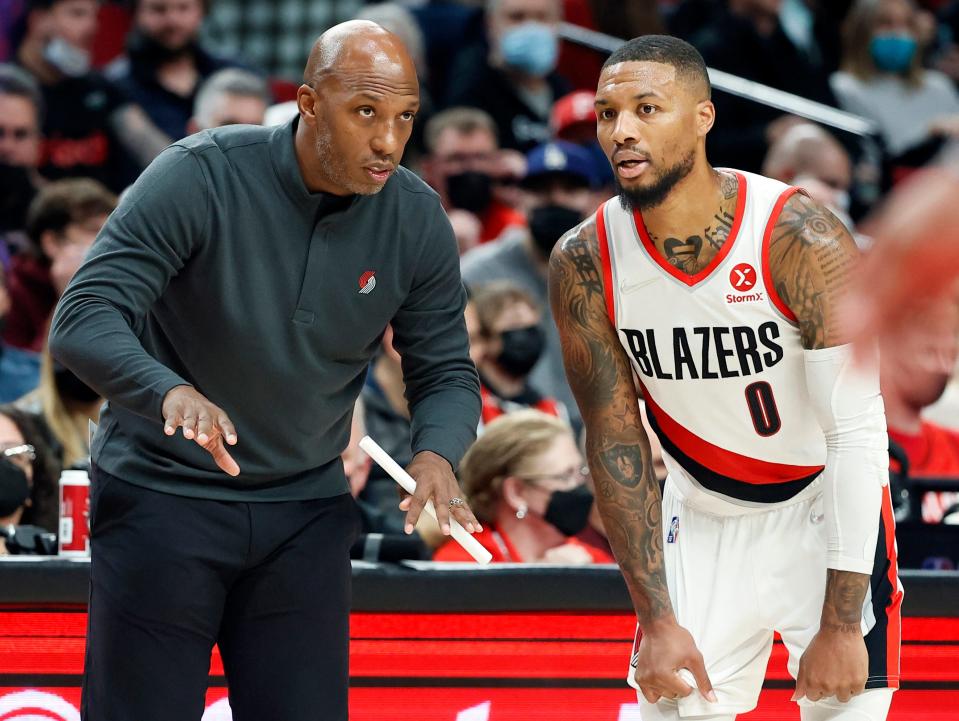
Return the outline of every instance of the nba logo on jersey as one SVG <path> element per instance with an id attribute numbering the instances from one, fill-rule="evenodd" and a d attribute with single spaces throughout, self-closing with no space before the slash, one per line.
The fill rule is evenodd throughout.
<path id="1" fill-rule="evenodd" d="M 667 543 L 673 543 L 677 542 L 678 538 L 679 530 L 679 520 L 677 516 L 673 516 L 671 520 L 667 537 Z"/>

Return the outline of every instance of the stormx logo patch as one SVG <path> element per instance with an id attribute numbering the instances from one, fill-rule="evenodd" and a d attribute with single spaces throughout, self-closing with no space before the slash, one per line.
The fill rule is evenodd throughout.
<path id="1" fill-rule="evenodd" d="M 675 543 L 678 541 L 679 529 L 679 521 L 678 517 L 674 516 L 671 520 L 667 537 L 667 543 Z"/>

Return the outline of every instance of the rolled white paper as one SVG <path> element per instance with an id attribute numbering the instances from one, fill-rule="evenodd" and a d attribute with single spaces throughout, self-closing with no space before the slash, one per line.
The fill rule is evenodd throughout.
<path id="1" fill-rule="evenodd" d="M 416 487 L 416 482 L 390 455 L 369 436 L 366 436 L 359 441 L 359 446 L 389 474 L 407 493 L 414 494 Z M 484 565 L 489 563 L 492 558 L 491 553 L 478 542 L 451 514 L 450 519 L 451 535 L 477 562 Z M 435 509 L 431 500 L 425 504 L 425 511 L 436 520 Z"/>

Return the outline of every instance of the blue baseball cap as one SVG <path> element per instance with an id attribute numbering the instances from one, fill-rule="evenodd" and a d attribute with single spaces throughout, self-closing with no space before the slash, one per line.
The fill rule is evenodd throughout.
<path id="1" fill-rule="evenodd" d="M 597 183 L 595 160 L 585 148 L 567 141 L 556 140 L 535 147 L 527 154 L 527 171 L 522 181 L 522 185 L 527 186 L 535 185 L 539 181 L 555 175 L 561 175 L 582 183 L 585 187 L 594 187 Z"/>

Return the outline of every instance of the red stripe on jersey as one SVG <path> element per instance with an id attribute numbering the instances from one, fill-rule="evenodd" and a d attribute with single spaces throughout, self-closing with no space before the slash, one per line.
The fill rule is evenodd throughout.
<path id="1" fill-rule="evenodd" d="M 616 328 L 615 297 L 613 286 L 611 261 L 609 243 L 605 220 L 605 208 L 608 201 L 604 201 L 599 207 L 596 213 L 596 222 L 599 250 L 602 266 L 604 288 L 607 310 L 612 326 Z"/>
<path id="2" fill-rule="evenodd" d="M 762 267 L 763 281 L 769 298 L 782 315 L 795 324 L 799 321 L 790 308 L 780 297 L 773 282 L 769 257 L 769 251 L 772 234 L 781 214 L 783 207 L 791 196 L 798 192 L 806 193 L 797 187 L 791 187 L 781 193 L 774 205 L 764 231 L 761 255 L 762 259 Z"/>
<path id="3" fill-rule="evenodd" d="M 718 474 L 747 483 L 758 485 L 776 484 L 798 480 L 818 473 L 823 470 L 823 466 L 801 466 L 765 461 L 742 455 L 719 447 L 697 436 L 666 414 L 653 399 L 644 384 L 644 397 L 662 432 L 684 453 L 696 462 Z"/>
<path id="4" fill-rule="evenodd" d="M 731 251 L 737 237 L 744 214 L 747 192 L 747 182 L 745 176 L 732 170 L 738 180 L 737 199 L 734 220 L 726 241 L 707 266 L 698 273 L 691 276 L 684 273 L 669 263 L 660 253 L 649 235 L 640 211 L 634 209 L 633 217 L 636 228 L 641 241 L 650 256 L 665 272 L 691 287 L 706 279 L 718 267 Z"/>
<path id="5" fill-rule="evenodd" d="M 892 507 L 889 485 L 883 489 L 881 510 L 885 535 L 885 544 L 887 556 L 889 560 L 888 578 L 891 588 L 891 599 L 886 608 L 887 622 L 886 640 L 887 648 L 886 674 L 891 678 L 889 686 L 895 688 L 899 687 L 898 680 L 900 673 L 901 608 L 903 593 L 898 584 L 898 576 L 897 553 L 895 537 L 895 520 Z"/>

